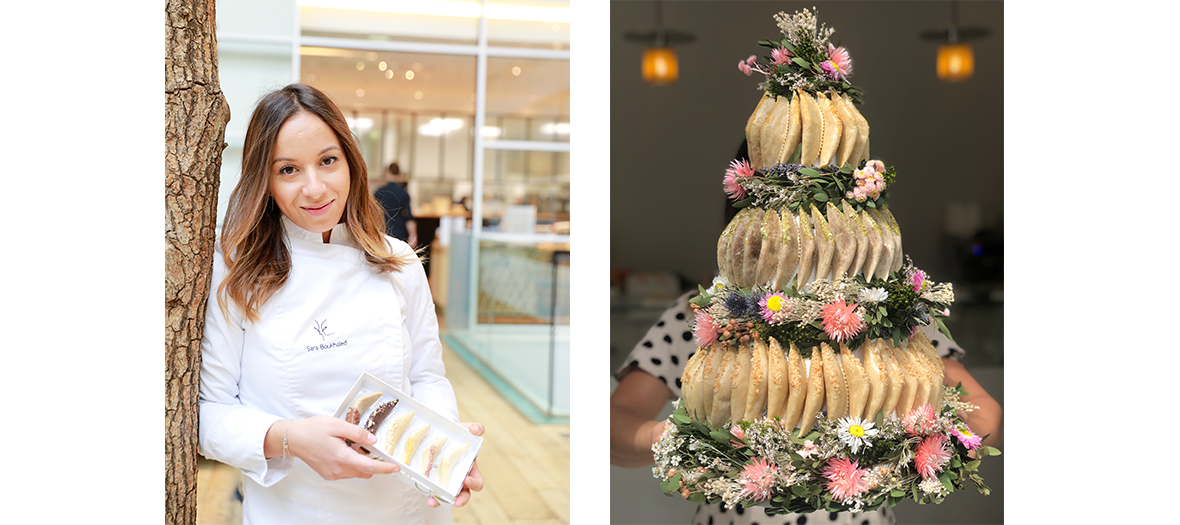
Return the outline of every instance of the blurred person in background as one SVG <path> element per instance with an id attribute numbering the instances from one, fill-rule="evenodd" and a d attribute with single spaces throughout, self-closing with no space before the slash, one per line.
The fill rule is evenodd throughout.
<path id="1" fill-rule="evenodd" d="M 406 242 L 413 248 L 417 248 L 417 224 L 411 210 L 411 202 L 406 186 L 409 178 L 401 174 L 398 163 L 393 162 L 386 169 L 384 176 L 385 184 L 375 191 L 374 196 L 385 210 L 385 224 L 386 234 Z"/>

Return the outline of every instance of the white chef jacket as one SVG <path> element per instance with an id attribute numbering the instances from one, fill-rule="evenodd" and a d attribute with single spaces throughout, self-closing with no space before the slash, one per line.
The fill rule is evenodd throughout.
<path id="1" fill-rule="evenodd" d="M 426 507 L 426 497 L 399 478 L 404 474 L 376 475 L 369 479 L 325 480 L 301 460 L 281 456 L 266 460 L 262 441 L 274 421 L 333 414 L 362 372 L 369 372 L 457 422 L 458 414 L 454 391 L 445 374 L 434 306 L 423 267 L 416 259 L 397 272 L 377 273 L 341 223 L 333 228 L 329 243 L 323 243 L 321 234 L 304 230 L 282 217 L 292 263 L 287 281 L 259 310 L 259 321 L 246 323 L 231 302 L 229 320 L 222 313 L 215 294 L 227 270 L 217 245 L 203 339 L 199 405 L 199 447 L 203 456 L 240 468 L 244 475 L 243 520 L 245 524 L 294 523 L 450 523 L 450 506 Z M 401 240 L 385 237 L 395 253 L 408 256 L 413 250 Z"/>

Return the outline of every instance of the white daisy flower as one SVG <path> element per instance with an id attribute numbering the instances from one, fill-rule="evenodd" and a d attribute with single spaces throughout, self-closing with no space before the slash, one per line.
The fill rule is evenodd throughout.
<path id="1" fill-rule="evenodd" d="M 721 291 L 724 286 L 728 286 L 729 282 L 727 278 L 723 276 L 718 276 L 713 279 L 710 289 L 709 287 L 709 294 L 714 295 Z"/>
<path id="2" fill-rule="evenodd" d="M 876 435 L 879 431 L 873 428 L 874 424 L 865 419 L 857 418 L 841 418 L 838 424 L 837 435 L 840 440 L 849 446 L 854 454 L 858 452 L 861 447 L 867 448 L 871 445 L 870 438 Z"/>
<path id="3" fill-rule="evenodd" d="M 861 302 L 865 302 L 876 303 L 885 301 L 889 294 L 882 288 L 865 288 L 860 291 L 859 298 Z"/>

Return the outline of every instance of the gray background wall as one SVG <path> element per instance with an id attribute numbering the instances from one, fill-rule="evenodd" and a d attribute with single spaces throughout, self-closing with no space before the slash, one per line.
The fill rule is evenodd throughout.
<path id="1" fill-rule="evenodd" d="M 772 15 L 817 6 L 820 20 L 836 30 L 832 40 L 848 49 L 854 62 L 851 81 L 863 91 L 865 103 L 858 107 L 871 125 L 871 155 L 898 169 L 900 179 L 890 190 L 890 206 L 903 229 L 906 253 L 936 280 L 956 282 L 957 300 L 950 330 L 969 352 L 966 364 L 985 389 L 1003 405 L 1002 280 L 974 289 L 958 282 L 963 275 L 948 228 L 948 208 L 977 208 L 976 227 L 1003 233 L 1003 161 L 1003 2 L 980 1 L 960 3 L 960 25 L 988 27 L 991 35 L 975 42 L 976 76 L 964 83 L 943 83 L 935 76 L 936 43 L 920 39 L 920 33 L 949 23 L 950 3 L 921 1 L 817 2 L 694 1 L 664 2 L 664 27 L 695 34 L 695 42 L 675 47 L 680 59 L 681 79 L 673 86 L 655 87 L 642 82 L 639 65 L 644 46 L 622 38 L 625 31 L 648 31 L 654 27 L 654 2 L 613 1 L 611 5 L 611 150 L 610 155 L 611 269 L 675 272 L 695 283 L 707 284 L 716 272 L 715 241 L 723 228 L 726 203 L 720 182 L 729 161 L 741 145 L 745 123 L 762 93 L 755 89 L 762 75 L 745 76 L 737 70 L 736 63 L 752 54 L 769 54 L 755 42 L 780 37 Z M 696 505 L 663 496 L 649 470 L 611 467 L 611 522 L 616 523 L 688 523 Z M 994 493 L 986 498 L 969 489 L 952 495 L 946 504 L 931 507 L 907 503 L 895 508 L 900 523 L 1001 523 L 1003 519 L 1003 456 L 985 461 L 983 474 Z M 643 312 L 612 313 L 612 351 L 625 355 L 635 343 L 629 335 L 644 328 Z M 620 338 L 616 324 L 631 324 Z"/>

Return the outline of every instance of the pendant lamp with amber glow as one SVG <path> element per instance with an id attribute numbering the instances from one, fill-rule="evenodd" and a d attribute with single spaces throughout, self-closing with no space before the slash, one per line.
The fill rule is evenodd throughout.
<path id="1" fill-rule="evenodd" d="M 936 70 L 938 78 L 946 82 L 964 82 L 974 75 L 974 54 L 971 46 L 966 40 L 981 38 L 988 35 L 989 31 L 985 28 L 975 27 L 960 27 L 958 21 L 958 7 L 957 2 L 951 2 L 951 24 L 942 28 L 926 31 L 921 35 L 923 39 L 932 40 L 941 42 L 938 51 L 936 63 Z"/>
<path id="2" fill-rule="evenodd" d="M 647 45 L 642 58 L 641 67 L 642 78 L 649 84 L 661 86 L 673 84 L 679 79 L 679 64 L 677 55 L 671 47 L 672 43 L 685 43 L 693 41 L 695 37 L 687 33 L 665 30 L 662 25 L 662 2 L 655 2 L 656 11 L 655 18 L 656 26 L 655 30 L 647 32 L 628 32 L 624 34 L 626 39 L 642 43 Z"/>

